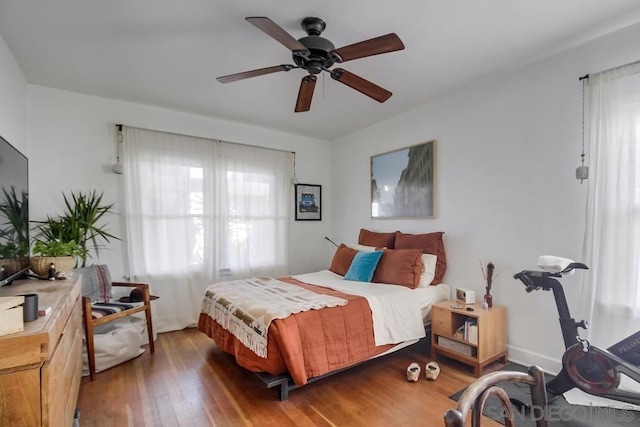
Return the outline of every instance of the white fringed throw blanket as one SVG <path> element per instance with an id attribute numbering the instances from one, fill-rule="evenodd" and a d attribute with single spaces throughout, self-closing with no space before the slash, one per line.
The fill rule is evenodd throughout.
<path id="1" fill-rule="evenodd" d="M 206 313 L 233 335 L 248 348 L 261 357 L 267 358 L 267 335 L 269 326 L 272 320 L 285 318 L 292 314 L 315 309 L 347 305 L 347 300 L 327 295 L 319 294 L 269 277 L 255 277 L 251 279 L 230 281 L 218 283 L 208 286 L 203 300 L 201 312 Z"/>

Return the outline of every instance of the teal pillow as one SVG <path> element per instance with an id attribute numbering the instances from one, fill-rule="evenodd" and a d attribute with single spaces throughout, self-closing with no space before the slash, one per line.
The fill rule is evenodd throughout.
<path id="1" fill-rule="evenodd" d="M 358 251 L 344 277 L 345 280 L 368 282 L 372 280 L 375 270 L 382 255 L 383 251 L 368 252 Z"/>

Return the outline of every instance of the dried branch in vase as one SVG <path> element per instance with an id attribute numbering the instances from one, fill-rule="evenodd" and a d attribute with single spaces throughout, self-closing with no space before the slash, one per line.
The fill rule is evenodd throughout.
<path id="1" fill-rule="evenodd" d="M 480 265 L 483 276 L 486 282 L 486 288 L 485 286 L 486 293 L 490 293 L 492 286 L 493 281 L 503 272 L 507 269 L 505 268 L 494 274 L 495 266 L 492 262 L 488 262 L 485 267 L 483 262 L 481 259 Z"/>
<path id="2" fill-rule="evenodd" d="M 486 280 L 487 284 L 486 289 L 487 294 L 490 293 L 492 284 L 494 269 L 495 267 L 493 263 L 489 262 L 487 265 L 486 276 Z"/>

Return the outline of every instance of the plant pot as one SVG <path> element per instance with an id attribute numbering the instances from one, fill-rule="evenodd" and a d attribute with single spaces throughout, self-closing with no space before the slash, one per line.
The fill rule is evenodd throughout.
<path id="1" fill-rule="evenodd" d="M 29 257 L 20 257 L 18 258 L 14 258 L 0 259 L 0 265 L 3 265 L 7 274 L 10 275 L 22 270 L 29 266 Z"/>
<path id="2" fill-rule="evenodd" d="M 76 262 L 75 257 L 70 256 L 58 257 L 46 257 L 39 256 L 35 257 L 31 257 L 31 262 L 30 267 L 34 274 L 40 277 L 47 277 L 51 263 L 53 262 L 56 272 L 70 272 L 75 266 Z"/>

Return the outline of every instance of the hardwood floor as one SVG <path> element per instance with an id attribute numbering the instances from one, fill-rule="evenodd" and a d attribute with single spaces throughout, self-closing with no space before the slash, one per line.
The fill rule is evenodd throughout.
<path id="1" fill-rule="evenodd" d="M 422 376 L 416 384 L 405 381 L 405 368 L 414 360 L 423 367 L 429 360 L 427 342 L 421 341 L 415 345 L 290 392 L 288 401 L 279 402 L 276 389 L 269 389 L 252 373 L 238 366 L 232 358 L 220 351 L 211 339 L 195 329 L 158 334 L 154 355 L 147 351 L 137 358 L 98 374 L 94 383 L 83 377 L 79 396 L 80 426 L 279 426 L 443 426 L 443 413 L 457 404 L 449 396 L 475 380 L 465 367 L 452 361 L 440 361 L 441 373 L 437 381 L 428 381 Z M 488 425 L 501 426 L 489 420 Z"/>

